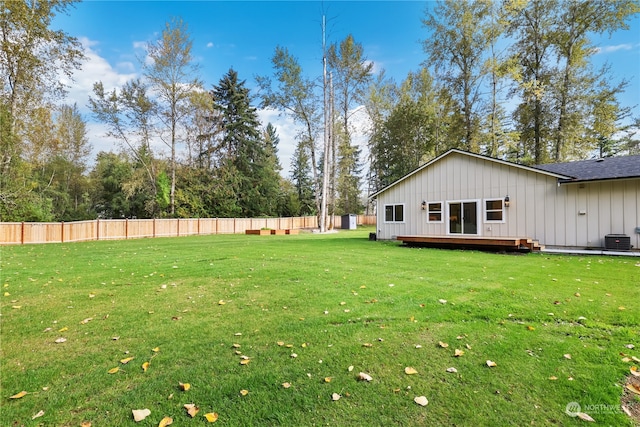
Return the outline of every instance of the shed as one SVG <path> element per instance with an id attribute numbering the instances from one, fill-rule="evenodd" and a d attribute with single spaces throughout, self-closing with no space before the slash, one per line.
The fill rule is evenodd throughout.
<path id="1" fill-rule="evenodd" d="M 640 155 L 541 165 L 531 167 L 460 150 L 452 149 L 425 164 L 373 195 L 377 206 L 377 238 L 383 240 L 395 239 L 399 236 L 420 236 L 484 238 L 518 237 L 531 239 L 551 248 L 604 248 L 607 235 L 623 235 L 629 237 L 629 245 L 640 248 Z"/>

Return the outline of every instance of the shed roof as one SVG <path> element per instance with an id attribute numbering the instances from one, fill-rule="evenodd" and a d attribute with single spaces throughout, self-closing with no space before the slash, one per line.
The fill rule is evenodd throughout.
<path id="1" fill-rule="evenodd" d="M 571 177 L 571 179 L 560 181 L 569 182 L 603 180 L 629 178 L 635 178 L 640 177 L 640 155 L 632 155 L 634 156 L 613 157 L 571 162 L 546 164 L 533 166 L 538 169 Z"/>

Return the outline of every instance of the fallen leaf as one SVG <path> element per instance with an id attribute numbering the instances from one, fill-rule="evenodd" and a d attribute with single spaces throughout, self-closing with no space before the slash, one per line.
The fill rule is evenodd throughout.
<path id="1" fill-rule="evenodd" d="M 113 339 L 112 340 L 116 341 L 120 339 L 120 338 L 119 336 L 115 336 L 111 338 Z"/>
<path id="2" fill-rule="evenodd" d="M 134 359 L 134 357 L 129 357 L 127 358 L 122 359 L 121 358 L 120 363 L 125 364 L 129 363 L 130 361 Z"/>
<path id="3" fill-rule="evenodd" d="M 79 323 L 82 324 L 86 324 L 94 319 L 92 318 L 87 318 L 83 320 Z"/>
<path id="4" fill-rule="evenodd" d="M 119 367 L 116 367 L 111 369 L 107 372 L 110 374 L 113 374 L 118 372 L 119 371 Z"/>
<path id="5" fill-rule="evenodd" d="M 572 358 L 570 354 L 564 354 L 563 358 L 564 357 L 566 359 L 570 359 Z"/>
<path id="6" fill-rule="evenodd" d="M 55 343 L 63 343 L 67 341 L 67 339 L 62 337 L 61 337 L 57 339 L 56 338 Z"/>
<path id="7" fill-rule="evenodd" d="M 632 366 L 630 369 L 631 374 L 637 377 L 640 376 L 640 372 L 639 372 L 637 367 L 636 366 Z"/>
<path id="8" fill-rule="evenodd" d="M 12 396 L 10 396 L 10 399 L 19 399 L 23 397 L 29 393 L 26 391 L 22 391 Z"/>
<path id="9" fill-rule="evenodd" d="M 459 349 L 455 349 L 454 353 L 454 357 L 461 357 L 464 353 L 464 351 Z"/>
<path id="10" fill-rule="evenodd" d="M 374 346 L 370 343 L 365 343 L 361 346 L 369 348 L 373 347 Z"/>
<path id="11" fill-rule="evenodd" d="M 59 328 L 58 332 L 64 332 L 68 330 L 68 327 L 64 327 L 60 329 Z"/>
<path id="12" fill-rule="evenodd" d="M 241 390 L 240 389 L 240 394 L 241 396 L 245 396 L 249 394 L 249 391 L 245 389 Z"/>
<path id="13" fill-rule="evenodd" d="M 628 344 L 624 346 L 629 349 L 633 349 L 636 347 L 632 344 Z"/>
<path id="14" fill-rule="evenodd" d="M 23 307 L 19 305 L 15 305 L 11 307 L 13 308 L 11 309 L 20 309 Z"/>
<path id="15" fill-rule="evenodd" d="M 151 364 L 147 361 L 148 362 L 144 362 L 141 367 L 142 367 L 143 372 L 146 372 L 148 369 L 150 365 Z"/>
<path id="16" fill-rule="evenodd" d="M 428 401 L 426 397 L 424 396 L 419 396 L 414 398 L 414 402 L 421 406 L 426 406 L 428 403 Z"/>
<path id="17" fill-rule="evenodd" d="M 633 360 L 628 357 L 625 357 L 621 359 L 622 362 L 627 363 L 631 361 L 631 360 Z"/>
<path id="18" fill-rule="evenodd" d="M 41 417 L 46 413 L 42 410 L 39 411 L 39 412 L 32 416 L 32 420 L 36 419 L 37 418 Z"/>
<path id="19" fill-rule="evenodd" d="M 132 414 L 135 422 L 138 422 L 143 420 L 152 413 L 149 409 L 140 409 L 138 410 L 132 410 Z"/>
<path id="20" fill-rule="evenodd" d="M 529 325 L 528 327 L 527 325 L 527 329 L 530 331 L 536 330 L 535 329 L 535 327 Z"/>
<path id="21" fill-rule="evenodd" d="M 282 341 L 278 341 L 277 344 L 279 346 L 284 346 L 285 343 Z"/>
<path id="22" fill-rule="evenodd" d="M 289 356 L 292 358 L 296 358 L 299 356 L 295 353 L 293 353 Z"/>
<path id="23" fill-rule="evenodd" d="M 170 417 L 164 417 L 159 424 L 158 427 L 165 427 L 170 425 L 173 423 L 173 419 Z"/>
<path id="24" fill-rule="evenodd" d="M 354 368 L 354 366 L 349 366 L 348 369 L 349 372 L 352 372 Z"/>
<path id="25" fill-rule="evenodd" d="M 442 304 L 446 304 L 447 302 L 447 300 L 443 299 L 439 299 L 438 302 Z"/>
<path id="26" fill-rule="evenodd" d="M 248 365 L 250 363 L 250 359 L 246 358 L 248 359 L 242 359 L 240 362 L 241 365 Z"/>
<path id="27" fill-rule="evenodd" d="M 579 418 L 585 421 L 591 422 L 595 422 L 595 421 L 592 417 L 587 414 L 582 412 L 579 412 L 575 415 Z"/>
<path id="28" fill-rule="evenodd" d="M 453 367 L 451 367 L 446 369 L 446 372 L 451 373 L 457 373 L 457 369 Z"/>
<path id="29" fill-rule="evenodd" d="M 204 416 L 210 424 L 211 423 L 216 422 L 218 419 L 218 414 L 214 412 L 212 413 L 210 413 L 204 414 Z"/>
<path id="30" fill-rule="evenodd" d="M 92 425 L 93 424 L 89 421 L 84 421 L 83 423 L 82 421 L 81 427 L 91 427 Z"/>
<path id="31" fill-rule="evenodd" d="M 288 382 L 284 382 L 286 383 L 282 383 L 282 387 L 286 389 L 290 388 L 291 386 L 292 385 Z"/>
<path id="32" fill-rule="evenodd" d="M 640 363 L 640 358 L 636 357 L 637 356 L 632 356 L 631 359 L 636 362 Z"/>
<path id="33" fill-rule="evenodd" d="M 195 404 L 191 403 L 189 404 L 185 404 L 184 407 L 187 411 L 188 414 L 193 418 L 196 416 L 199 411 L 199 409 Z"/>
<path id="34" fill-rule="evenodd" d="M 580 293 L 576 293 L 574 294 L 576 297 L 580 297 L 581 296 Z"/>
<path id="35" fill-rule="evenodd" d="M 550 378 L 549 376 L 549 380 L 555 380 L 559 379 L 555 376 L 551 376 Z"/>
<path id="36" fill-rule="evenodd" d="M 487 360 L 486 363 L 488 367 L 496 367 L 497 365 L 496 363 L 490 360 Z"/>
<path id="37" fill-rule="evenodd" d="M 337 393 L 333 393 L 332 396 L 332 400 L 335 401 L 339 400 L 341 397 L 341 395 Z"/>
<path id="38" fill-rule="evenodd" d="M 442 348 L 448 348 L 449 346 L 449 344 L 441 341 L 439 341 L 438 345 Z"/>
<path id="39" fill-rule="evenodd" d="M 232 348 L 240 348 L 241 346 L 240 344 L 234 343 L 233 345 L 232 343 Z"/>
<path id="40" fill-rule="evenodd" d="M 626 388 L 632 392 L 636 394 L 640 395 L 640 388 L 631 383 L 630 383 L 626 385 Z"/>
<path id="41" fill-rule="evenodd" d="M 325 377 L 324 380 L 325 383 L 330 383 L 332 381 L 332 377 Z"/>
<path id="42" fill-rule="evenodd" d="M 408 375 L 413 375 L 418 373 L 418 372 L 415 368 L 411 367 L 405 367 L 404 372 Z"/>
<path id="43" fill-rule="evenodd" d="M 156 353 L 160 351 L 160 348 L 158 347 L 156 347 L 151 350 Z"/>
<path id="44" fill-rule="evenodd" d="M 365 381 L 369 382 L 372 381 L 372 377 L 369 375 L 363 372 L 360 372 L 358 375 L 357 379 L 361 381 Z"/>
<path id="45" fill-rule="evenodd" d="M 190 388 L 191 387 L 189 383 L 185 383 L 179 382 L 179 388 L 183 391 L 188 391 Z"/>
<path id="46" fill-rule="evenodd" d="M 219 300 L 218 303 L 218 305 L 222 305 L 226 304 L 224 300 Z"/>

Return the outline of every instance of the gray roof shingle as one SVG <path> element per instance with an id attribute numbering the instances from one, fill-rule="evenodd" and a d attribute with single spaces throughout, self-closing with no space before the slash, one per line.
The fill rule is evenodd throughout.
<path id="1" fill-rule="evenodd" d="M 532 167 L 554 173 L 568 176 L 572 178 L 570 181 L 583 181 L 602 180 L 640 177 L 640 155 L 632 155 L 634 156 L 611 157 L 599 159 L 538 165 Z"/>

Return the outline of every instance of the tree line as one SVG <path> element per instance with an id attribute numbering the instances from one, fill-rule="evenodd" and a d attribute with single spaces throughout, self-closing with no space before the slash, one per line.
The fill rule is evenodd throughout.
<path id="1" fill-rule="evenodd" d="M 323 56 L 329 75 L 324 81 L 304 71 L 295 55 L 285 47 L 276 46 L 271 60 L 272 74 L 257 77 L 254 94 L 233 68 L 207 91 L 192 53 L 192 42 L 187 23 L 177 18 L 166 23 L 158 39 L 148 43 L 140 77 L 114 89 L 96 81 L 88 103 L 94 119 L 105 125 L 108 137 L 118 141 L 120 150 L 100 153 L 92 161 L 85 120 L 76 105 L 64 105 L 65 86 L 60 75 L 70 78 L 85 60 L 79 40 L 49 26 L 54 16 L 71 8 L 74 0 L 2 1 L 0 11 L 0 80 L 0 220 L 5 221 L 73 220 L 99 218 L 300 216 L 318 214 L 324 201 L 330 214 L 359 213 L 369 208 L 365 198 L 452 147 L 526 164 L 534 164 L 640 152 L 640 118 L 631 117 L 631 108 L 618 101 L 628 82 L 612 81 L 609 67 L 595 69 L 591 61 L 597 50 L 589 38 L 627 28 L 627 21 L 640 10 L 635 0 L 511 0 L 441 1 L 423 16 L 425 63 L 399 83 L 385 76 L 384 71 L 375 74 L 361 44 L 351 35 L 324 48 Z M 290 171 L 284 179 L 278 156 L 279 135 L 274 125 L 259 123 L 258 108 L 273 108 L 290 117 L 299 129 Z M 364 113 L 368 122 L 366 156 L 355 139 L 356 125 Z"/>

